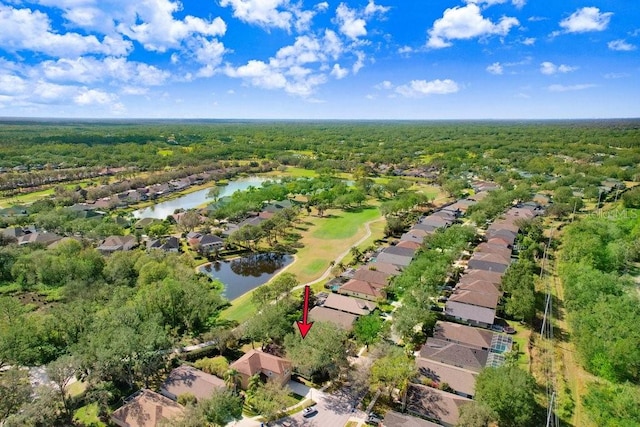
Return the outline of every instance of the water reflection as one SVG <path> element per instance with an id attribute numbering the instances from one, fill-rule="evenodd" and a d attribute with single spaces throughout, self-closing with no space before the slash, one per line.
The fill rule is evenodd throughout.
<path id="1" fill-rule="evenodd" d="M 293 256 L 287 254 L 273 253 L 263 253 L 259 254 L 254 254 L 228 261 L 219 261 L 207 264 L 199 268 L 201 272 L 221 281 L 225 285 L 224 296 L 230 300 L 234 299 L 243 294 L 265 283 L 269 280 L 280 270 L 293 261 Z"/>

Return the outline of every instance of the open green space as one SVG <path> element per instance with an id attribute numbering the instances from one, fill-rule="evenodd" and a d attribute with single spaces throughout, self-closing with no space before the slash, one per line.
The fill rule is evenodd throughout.
<path id="1" fill-rule="evenodd" d="M 326 217 L 319 217 L 315 215 L 302 216 L 302 222 L 306 230 L 301 231 L 301 241 L 304 246 L 297 252 L 295 261 L 285 270 L 295 275 L 300 283 L 307 283 L 316 279 L 323 273 L 338 256 L 347 252 L 366 232 L 365 223 L 378 219 L 382 216 L 376 207 L 369 207 L 358 210 L 346 212 L 334 210 L 329 210 Z M 257 311 L 257 307 L 251 302 L 251 291 L 232 301 L 231 306 L 220 313 L 223 319 L 243 322 L 249 318 Z M 376 236 L 380 234 L 379 223 L 375 223 L 376 227 Z"/>

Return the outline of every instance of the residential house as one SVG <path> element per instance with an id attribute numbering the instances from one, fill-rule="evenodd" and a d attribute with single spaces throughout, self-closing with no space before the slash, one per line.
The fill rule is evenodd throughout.
<path id="1" fill-rule="evenodd" d="M 43 245 L 48 246 L 52 244 L 57 241 L 62 239 L 62 237 L 54 233 L 44 232 L 31 232 L 18 237 L 18 244 L 20 245 L 37 243 Z"/>
<path id="2" fill-rule="evenodd" d="M 205 253 L 209 253 L 214 251 L 224 246 L 224 240 L 218 236 L 209 234 L 204 234 L 192 232 L 187 234 L 187 238 L 189 243 L 192 247 L 197 247 L 199 251 Z"/>
<path id="3" fill-rule="evenodd" d="M 375 269 L 375 271 L 386 273 L 392 276 L 400 275 L 401 271 L 401 268 L 395 264 L 387 263 L 376 260 L 375 262 L 371 262 L 365 266 L 370 269 Z"/>
<path id="4" fill-rule="evenodd" d="M 386 299 L 386 292 L 381 288 L 365 281 L 355 279 L 351 279 L 338 289 L 338 293 L 344 295 L 348 295 L 371 301 L 376 301 L 380 299 Z"/>
<path id="5" fill-rule="evenodd" d="M 494 238 L 489 238 L 487 241 L 488 244 L 496 246 L 500 246 L 504 247 L 511 248 L 511 246 L 508 241 L 500 237 L 492 237 Z"/>
<path id="6" fill-rule="evenodd" d="M 268 204 L 263 207 L 262 211 L 265 212 L 275 213 L 285 209 L 294 207 L 294 203 L 292 201 L 288 200 L 282 200 L 272 203 Z"/>
<path id="7" fill-rule="evenodd" d="M 500 187 L 496 183 L 489 181 L 479 180 L 475 180 L 471 182 L 471 186 L 474 190 L 476 192 L 485 192 L 494 190 Z"/>
<path id="8" fill-rule="evenodd" d="M 413 241 L 407 240 L 402 240 L 396 244 L 397 247 L 406 248 L 416 251 L 422 247 L 422 244 Z"/>
<path id="9" fill-rule="evenodd" d="M 395 246 L 389 246 L 382 251 L 378 256 L 377 254 L 376 260 L 382 262 L 386 262 L 397 265 L 403 267 L 408 266 L 411 262 L 413 258 L 415 251 L 407 248 L 399 248 Z"/>
<path id="10" fill-rule="evenodd" d="M 368 282 L 375 286 L 376 285 L 383 287 L 387 285 L 391 276 L 391 274 L 381 271 L 377 269 L 368 268 L 377 264 L 371 264 L 369 267 L 361 267 L 356 270 L 353 279 L 360 280 Z"/>
<path id="11" fill-rule="evenodd" d="M 488 330 L 473 327 L 450 322 L 438 321 L 435 326 L 433 336 L 434 338 L 459 344 L 469 347 L 485 350 L 490 350 L 494 334 L 494 333 Z"/>
<path id="12" fill-rule="evenodd" d="M 478 280 L 465 280 L 464 282 L 460 282 L 455 286 L 456 291 L 470 291 L 479 293 L 494 294 L 500 296 L 503 294 L 500 290 L 500 284 L 496 284 L 488 281 Z"/>
<path id="13" fill-rule="evenodd" d="M 106 238 L 96 249 L 104 255 L 107 255 L 113 253 L 117 251 L 127 251 L 132 249 L 137 246 L 137 241 L 136 237 L 131 235 L 125 236 L 111 236 Z"/>
<path id="14" fill-rule="evenodd" d="M 179 239 L 173 236 L 170 236 L 166 238 L 156 239 L 152 239 L 147 242 L 147 249 L 155 249 L 162 250 L 166 252 L 171 252 L 175 253 L 179 252 L 180 248 L 180 243 Z"/>
<path id="15" fill-rule="evenodd" d="M 160 222 L 161 221 L 155 218 L 141 218 L 143 219 L 139 219 L 134 225 L 135 230 L 142 230 L 156 222 Z"/>
<path id="16" fill-rule="evenodd" d="M 377 306 L 374 302 L 337 294 L 331 293 L 327 297 L 323 304 L 323 307 L 359 316 L 368 314 L 375 310 Z"/>
<path id="17" fill-rule="evenodd" d="M 161 386 L 160 393 L 176 402 L 179 396 L 188 393 L 194 396 L 199 400 L 210 398 L 215 390 L 225 388 L 225 382 L 219 378 L 187 365 L 181 365 L 171 371 L 167 378 Z"/>
<path id="18" fill-rule="evenodd" d="M 416 360 L 416 366 L 418 370 L 418 374 L 423 377 L 427 378 L 435 383 L 431 385 L 436 388 L 445 383 L 452 389 L 454 393 L 469 398 L 473 398 L 477 373 L 476 372 L 439 362 L 418 357 Z"/>
<path id="19" fill-rule="evenodd" d="M 415 384 L 411 384 L 408 389 L 407 394 L 407 412 L 425 418 L 436 421 L 446 427 L 453 427 L 458 423 L 459 417 L 459 412 L 461 407 L 472 402 L 472 400 L 464 397 L 421 385 Z"/>
<path id="20" fill-rule="evenodd" d="M 420 219 L 417 225 L 432 225 L 436 227 L 441 228 L 447 227 L 453 224 L 454 220 L 446 217 L 442 215 L 430 215 Z M 452 216 L 451 212 L 445 212 L 445 215 Z"/>
<path id="21" fill-rule="evenodd" d="M 441 427 L 441 425 L 413 416 L 393 411 L 388 411 L 385 415 L 383 422 L 383 427 Z"/>
<path id="22" fill-rule="evenodd" d="M 420 230 L 415 228 L 412 228 L 401 236 L 401 241 L 407 241 L 414 242 L 418 244 L 423 244 L 424 239 L 427 235 L 432 234 L 432 232 L 428 232 L 424 230 Z"/>
<path id="23" fill-rule="evenodd" d="M 450 296 L 448 301 L 456 302 L 494 309 L 496 308 L 501 295 L 499 292 L 492 292 L 494 287 L 490 288 L 490 292 L 476 292 L 466 289 L 461 289 L 456 287 Z"/>
<path id="24" fill-rule="evenodd" d="M 445 305 L 445 315 L 455 319 L 479 326 L 486 327 L 490 327 L 494 323 L 496 312 L 495 307 L 491 308 L 465 302 L 453 300 L 449 298 Z M 472 301 L 477 303 L 480 299 L 484 303 L 485 297 L 484 299 L 477 296 L 487 295 L 473 292 L 465 296 L 465 301 Z"/>
<path id="25" fill-rule="evenodd" d="M 452 213 L 458 217 L 465 214 L 469 208 L 471 206 L 477 203 L 476 201 L 468 199 L 461 199 L 450 205 L 443 207 L 442 210 L 447 211 Z"/>
<path id="26" fill-rule="evenodd" d="M 482 280 L 491 282 L 500 286 L 501 282 L 503 273 L 501 273 L 494 271 L 483 270 L 473 269 L 467 269 L 459 281 L 468 280 Z"/>
<path id="27" fill-rule="evenodd" d="M 428 338 L 426 342 L 421 348 L 419 352 L 419 357 L 425 359 L 430 360 L 465 369 L 478 373 L 485 367 L 489 352 L 481 349 L 472 348 L 452 342 L 434 338 Z"/>
<path id="28" fill-rule="evenodd" d="M 493 271 L 501 273 L 505 272 L 511 262 L 511 258 L 506 258 L 497 254 L 491 253 L 481 253 L 474 253 L 472 257 L 468 262 L 468 267 L 474 269 Z"/>
<path id="29" fill-rule="evenodd" d="M 480 244 L 475 248 L 474 253 L 493 253 L 501 256 L 506 259 L 510 259 L 512 254 L 512 250 L 508 247 L 504 245 L 499 245 L 487 243 L 486 242 Z"/>
<path id="30" fill-rule="evenodd" d="M 485 235 L 488 241 L 494 238 L 499 238 L 505 241 L 509 246 L 513 246 L 516 239 L 517 233 L 513 231 L 505 229 L 500 229 L 494 228 L 496 229 L 488 229 Z"/>
<path id="31" fill-rule="evenodd" d="M 1 233 L 4 237 L 12 239 L 17 239 L 25 235 L 25 231 L 22 228 L 18 227 L 9 227 L 11 228 L 6 228 L 1 230 Z"/>
<path id="32" fill-rule="evenodd" d="M 335 310 L 334 309 L 321 306 L 316 306 L 311 309 L 308 314 L 309 320 L 313 322 L 327 322 L 332 323 L 342 329 L 349 331 L 353 330 L 353 325 L 358 316 L 347 312 Z"/>
<path id="33" fill-rule="evenodd" d="M 489 192 L 485 191 L 479 191 L 474 194 L 467 197 L 467 199 L 472 200 L 478 202 L 482 200 L 488 196 L 489 194 Z"/>
<path id="34" fill-rule="evenodd" d="M 241 379 L 241 388 L 246 389 L 248 385 L 248 381 L 251 376 L 258 374 L 264 380 L 274 381 L 282 386 L 290 380 L 292 366 L 291 362 L 286 359 L 256 350 L 251 350 L 229 366 L 230 369 L 236 369 L 240 375 Z"/>
<path id="35" fill-rule="evenodd" d="M 441 217 L 448 220 L 452 223 L 456 221 L 456 216 L 453 212 L 445 210 L 437 210 L 439 211 L 435 211 L 428 216 L 433 217 Z"/>
<path id="36" fill-rule="evenodd" d="M 166 397 L 147 389 L 143 389 L 126 399 L 124 405 L 114 411 L 111 417 L 112 422 L 118 426 L 123 427 L 156 427 L 164 420 L 177 418 L 183 415 L 185 411 L 184 407 Z"/>
<path id="37" fill-rule="evenodd" d="M 418 230 L 422 231 L 426 234 L 424 235 L 429 235 L 435 233 L 438 229 L 446 227 L 443 225 L 439 225 L 427 223 L 417 223 L 409 230 L 411 231 Z"/>

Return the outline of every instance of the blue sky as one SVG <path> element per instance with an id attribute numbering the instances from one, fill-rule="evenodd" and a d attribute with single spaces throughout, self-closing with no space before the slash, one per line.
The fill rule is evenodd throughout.
<path id="1" fill-rule="evenodd" d="M 351 119 L 504 119 L 640 117 L 640 10 L 633 1 L 605 0 L 395 0 L 326 1 L 264 0 L 144 0 L 0 0 L 0 116 L 45 117 Z"/>

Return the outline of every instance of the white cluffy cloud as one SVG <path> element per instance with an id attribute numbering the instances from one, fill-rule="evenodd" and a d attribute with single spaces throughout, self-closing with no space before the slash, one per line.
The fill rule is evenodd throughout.
<path id="1" fill-rule="evenodd" d="M 339 80 L 344 78 L 349 74 L 349 70 L 341 67 L 339 64 L 334 64 L 331 73 L 332 76 Z"/>
<path id="2" fill-rule="evenodd" d="M 623 39 L 617 39 L 619 40 L 615 40 L 608 43 L 608 48 L 612 50 L 619 51 L 632 51 L 638 48 L 634 45 L 627 42 Z"/>
<path id="3" fill-rule="evenodd" d="M 43 61 L 39 66 L 42 73 L 49 81 L 62 82 L 70 82 L 87 84 L 101 82 L 119 84 L 124 83 L 145 86 L 157 86 L 162 84 L 170 77 L 169 73 L 154 66 L 139 62 L 128 61 L 124 58 L 109 57 L 102 59 L 98 59 L 91 57 L 80 57 L 75 59 L 64 59 Z"/>
<path id="4" fill-rule="evenodd" d="M 326 83 L 328 77 L 325 71 L 331 69 L 329 74 L 337 79 L 344 78 L 349 71 L 335 62 L 331 68 L 330 63 L 338 59 L 344 52 L 342 47 L 333 31 L 326 30 L 324 37 L 320 38 L 310 35 L 298 36 L 293 45 L 283 47 L 272 57 L 268 61 L 250 60 L 244 65 L 237 67 L 227 65 L 224 71 L 227 76 L 242 79 L 253 86 L 265 89 L 281 89 L 290 94 L 308 98 L 314 93 L 319 85 Z"/>
<path id="5" fill-rule="evenodd" d="M 289 30 L 296 16 L 296 14 L 306 20 L 312 19 L 314 12 L 307 11 L 304 13 L 298 8 L 291 5 L 288 0 L 221 0 L 219 4 L 223 7 L 231 6 L 233 10 L 233 16 L 244 22 L 257 25 L 268 28 L 279 28 Z"/>
<path id="6" fill-rule="evenodd" d="M 566 73 L 574 71 L 578 69 L 578 67 L 570 66 L 562 64 L 561 65 L 557 65 L 551 62 L 545 61 L 540 64 L 540 73 L 547 75 L 552 75 L 558 73 Z"/>
<path id="7" fill-rule="evenodd" d="M 336 22 L 339 26 L 340 32 L 349 38 L 354 40 L 367 35 L 367 30 L 366 28 L 367 20 L 372 18 L 375 14 L 384 15 L 389 9 L 389 7 L 381 6 L 375 4 L 374 0 L 369 0 L 367 6 L 361 11 L 349 8 L 345 3 L 340 3 L 336 10 Z"/>
<path id="8" fill-rule="evenodd" d="M 145 49 L 152 51 L 165 52 L 166 50 L 180 47 L 182 42 L 196 35 L 210 37 L 223 36 L 226 31 L 226 24 L 219 16 L 211 20 L 207 20 L 189 15 L 181 19 L 175 19 L 174 14 L 180 11 L 181 7 L 180 3 L 167 0 L 149 0 L 144 2 L 136 2 L 130 6 L 124 22 L 120 22 L 117 26 L 118 31 L 143 45 Z"/>
<path id="9" fill-rule="evenodd" d="M 412 80 L 407 84 L 396 87 L 395 91 L 399 94 L 406 97 L 421 97 L 436 94 L 449 94 L 459 92 L 459 87 L 457 83 L 450 79 L 441 80 L 439 79 L 430 81 L 422 80 Z"/>
<path id="10" fill-rule="evenodd" d="M 434 22 L 433 27 L 428 31 L 429 37 L 427 46 L 431 48 L 442 48 L 452 46 L 452 40 L 461 39 L 467 39 L 497 35 L 506 36 L 512 27 L 519 25 L 519 21 L 514 17 L 508 17 L 504 16 L 496 23 L 482 16 L 481 10 L 477 4 L 471 3 L 463 7 L 457 7 L 446 9 L 443 14 L 443 17 L 438 19 Z"/>
<path id="11" fill-rule="evenodd" d="M 599 8 L 595 7 L 584 7 L 577 10 L 568 17 L 561 21 L 559 24 L 567 33 L 577 33 L 597 31 L 602 31 L 606 29 L 613 14 L 612 12 L 605 12 L 601 13 Z"/>
<path id="12" fill-rule="evenodd" d="M 105 36 L 100 40 L 94 35 L 82 35 L 75 32 L 57 33 L 52 30 L 50 19 L 45 13 L 36 10 L 26 9 L 18 9 L 0 4 L 0 48 L 10 51 L 19 51 L 28 50 L 56 57 L 65 56 L 75 56 L 92 53 L 111 55 L 126 55 L 132 50 L 132 43 L 124 40 L 119 35 Z"/>
<path id="13" fill-rule="evenodd" d="M 502 75 L 504 70 L 502 65 L 498 62 L 496 62 L 486 67 L 486 71 L 492 74 L 497 75 Z"/>

